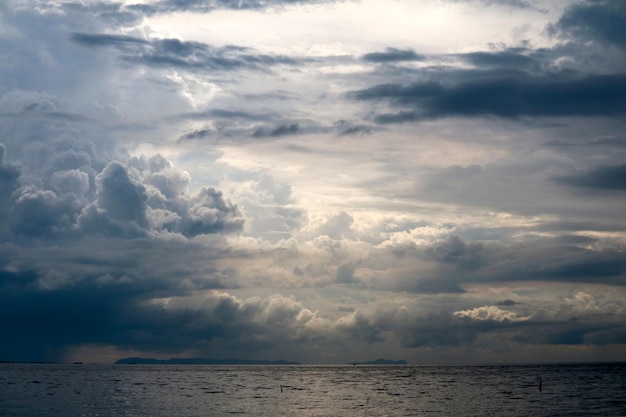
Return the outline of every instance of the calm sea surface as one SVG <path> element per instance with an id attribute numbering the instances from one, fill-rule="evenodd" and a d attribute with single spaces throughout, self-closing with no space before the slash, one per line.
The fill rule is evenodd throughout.
<path id="1" fill-rule="evenodd" d="M 0 417 L 142 416 L 167 417 L 182 416 L 342 416 L 626 416 L 626 364 L 490 366 L 240 366 L 168 365 L 74 365 L 0 364 Z M 540 377 L 543 385 L 539 391 Z"/>

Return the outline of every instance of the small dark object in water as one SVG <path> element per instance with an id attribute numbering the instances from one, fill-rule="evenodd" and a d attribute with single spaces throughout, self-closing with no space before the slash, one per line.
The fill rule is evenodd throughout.
<path id="1" fill-rule="evenodd" d="M 542 389 L 542 380 L 540 377 L 539 382 L 539 386 L 538 388 L 541 393 Z"/>

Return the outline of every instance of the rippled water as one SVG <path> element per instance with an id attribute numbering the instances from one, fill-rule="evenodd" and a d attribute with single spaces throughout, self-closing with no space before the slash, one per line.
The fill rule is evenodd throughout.
<path id="1" fill-rule="evenodd" d="M 109 416 L 225 416 L 236 415 L 261 416 L 518 416 L 626 416 L 626 364 L 544 365 L 506 366 L 287 366 L 113 365 L 107 366 L 79 365 L 1 364 L 0 369 L 0 417 Z M 543 382 L 539 392 L 539 377 Z"/>

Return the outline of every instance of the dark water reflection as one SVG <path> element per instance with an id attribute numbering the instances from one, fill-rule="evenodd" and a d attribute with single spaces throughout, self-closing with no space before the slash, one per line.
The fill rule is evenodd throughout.
<path id="1" fill-rule="evenodd" d="M 578 416 L 626 416 L 626 364 L 542 365 L 508 366 L 288 366 L 114 365 L 109 366 L 77 365 L 3 364 L 0 368 L 0 417 L 69 416 L 224 416 L 237 415 L 260 416 Z M 539 377 L 543 382 L 539 392 Z"/>

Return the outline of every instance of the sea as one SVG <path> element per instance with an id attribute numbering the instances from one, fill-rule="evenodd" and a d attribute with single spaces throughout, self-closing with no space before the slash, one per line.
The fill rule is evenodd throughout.
<path id="1" fill-rule="evenodd" d="M 144 416 L 159 417 L 253 416 L 258 417 L 341 416 L 578 416 L 626 416 L 626 363 L 552 364 L 471 366 L 353 365 L 329 366 L 307 365 L 158 365 L 0 364 L 0 417 Z"/>

